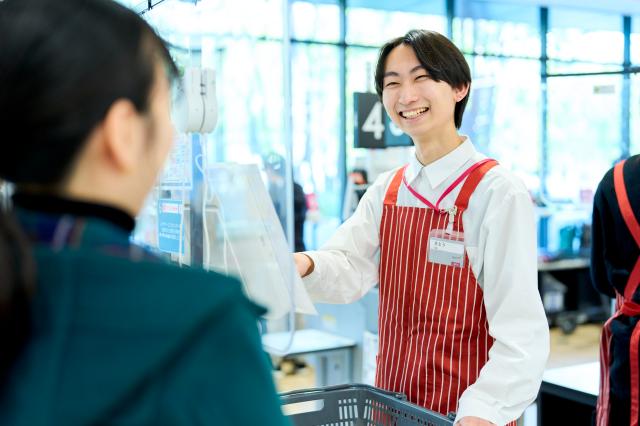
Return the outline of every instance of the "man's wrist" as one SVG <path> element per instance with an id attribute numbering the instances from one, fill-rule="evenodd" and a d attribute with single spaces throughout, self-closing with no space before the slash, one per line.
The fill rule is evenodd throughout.
<path id="1" fill-rule="evenodd" d="M 304 256 L 309 260 L 309 266 L 302 276 L 303 278 L 309 275 L 313 272 L 315 268 L 315 264 L 312 258 L 308 255 L 304 253 L 300 253 Z"/>

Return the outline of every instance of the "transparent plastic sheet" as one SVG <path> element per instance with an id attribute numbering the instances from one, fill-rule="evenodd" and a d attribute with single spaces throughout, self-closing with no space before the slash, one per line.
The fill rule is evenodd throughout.
<path id="1" fill-rule="evenodd" d="M 209 164 L 206 147 L 200 137 L 200 155 L 195 162 L 198 171 L 203 174 L 204 196 L 202 201 L 203 221 L 203 267 L 236 276 L 242 281 L 245 292 L 250 299 L 269 310 L 264 316 L 268 331 L 289 331 L 289 339 L 284 347 L 265 347 L 270 353 L 278 355 L 286 354 L 290 348 L 295 330 L 295 313 L 315 314 L 316 310 L 307 294 L 296 268 L 281 225 L 257 166 L 234 164 Z"/>
<path id="2" fill-rule="evenodd" d="M 270 197 L 257 165 L 221 164 L 209 164 L 206 146 L 201 135 L 183 135 L 180 139 L 198 145 L 198 149 L 189 150 L 194 157 L 173 156 L 171 161 L 185 162 L 193 160 L 193 171 L 202 174 L 201 189 L 204 195 L 195 208 L 204 212 L 201 230 L 192 229 L 190 218 L 191 203 L 195 199 L 192 192 L 199 183 L 194 179 L 192 188 L 187 181 L 180 185 L 175 178 L 168 185 L 166 180 L 159 183 L 150 196 L 139 220 L 138 231 L 153 228 L 156 232 L 137 232 L 134 239 L 149 247 L 168 254 L 173 261 L 181 265 L 193 265 L 190 252 L 191 240 L 195 238 L 203 238 L 203 256 L 202 267 L 239 278 L 248 297 L 254 302 L 266 308 L 268 312 L 259 324 L 269 332 L 288 332 L 288 339 L 278 339 L 277 343 L 265 344 L 265 349 L 273 355 L 284 355 L 290 350 L 295 330 L 295 313 L 316 314 L 315 309 L 297 272 L 292 254 Z M 159 205 L 167 202 L 180 203 L 179 232 L 175 232 L 177 240 L 174 245 L 174 251 L 168 252 L 162 249 L 160 242 L 161 224 Z M 184 164 L 170 164 L 166 167 L 191 173 L 190 169 Z"/>
<path id="3" fill-rule="evenodd" d="M 237 276 L 242 280 L 246 293 L 251 299 L 270 310 L 264 317 L 269 320 L 278 320 L 289 314 L 289 331 L 294 330 L 294 312 L 313 314 L 317 313 L 298 274 L 280 223 L 256 165 L 222 164 L 205 166 L 208 205 L 207 220 L 206 243 L 207 249 L 205 261 L 206 267 Z M 270 348 L 272 353 L 285 352 L 287 348 Z"/>

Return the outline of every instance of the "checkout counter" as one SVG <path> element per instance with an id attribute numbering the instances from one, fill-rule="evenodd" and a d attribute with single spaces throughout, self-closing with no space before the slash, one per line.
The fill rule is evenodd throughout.
<path id="1" fill-rule="evenodd" d="M 591 425 L 595 410 L 599 386 L 599 377 L 600 371 L 598 362 L 588 363 L 551 369 L 545 371 L 537 402 L 538 406 L 537 421 L 538 426 Z"/>

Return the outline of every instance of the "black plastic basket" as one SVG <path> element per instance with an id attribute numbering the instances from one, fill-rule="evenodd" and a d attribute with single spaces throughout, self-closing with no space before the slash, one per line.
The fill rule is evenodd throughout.
<path id="1" fill-rule="evenodd" d="M 408 402 L 404 394 L 389 392 L 372 386 L 357 384 L 336 386 L 287 392 L 280 395 L 282 405 L 290 409 L 296 408 L 295 413 L 288 416 L 295 426 L 358 426 L 362 425 L 371 426 L 453 426 L 453 419 Z"/>

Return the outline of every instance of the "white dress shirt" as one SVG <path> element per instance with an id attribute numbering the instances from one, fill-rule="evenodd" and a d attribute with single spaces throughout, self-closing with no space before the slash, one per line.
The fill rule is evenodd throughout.
<path id="1" fill-rule="evenodd" d="M 549 331 L 537 284 L 536 227 L 532 200 L 523 183 L 499 164 L 490 170 L 480 182 L 470 199 L 468 208 L 462 215 L 466 249 L 471 267 L 483 292 L 489 331 L 495 341 L 489 352 L 489 359 L 475 383 L 468 387 L 459 400 L 456 422 L 464 416 L 477 416 L 501 426 L 518 417 L 536 397 L 549 351 Z M 378 283 L 379 249 L 379 231 L 385 194 L 396 169 L 382 174 L 366 192 L 352 217 L 343 223 L 329 241 L 318 251 L 306 252 L 315 262 L 315 270 L 303 280 L 314 302 L 335 303 L 350 303 L 361 297 Z M 468 168 L 486 157 L 477 152 L 469 138 L 446 156 L 424 167 L 414 156 L 405 172 L 407 183 L 434 205 L 447 187 Z M 401 183 L 397 202 L 398 206 L 426 207 Z M 451 208 L 461 189 L 461 183 L 441 201 L 439 208 Z"/>

